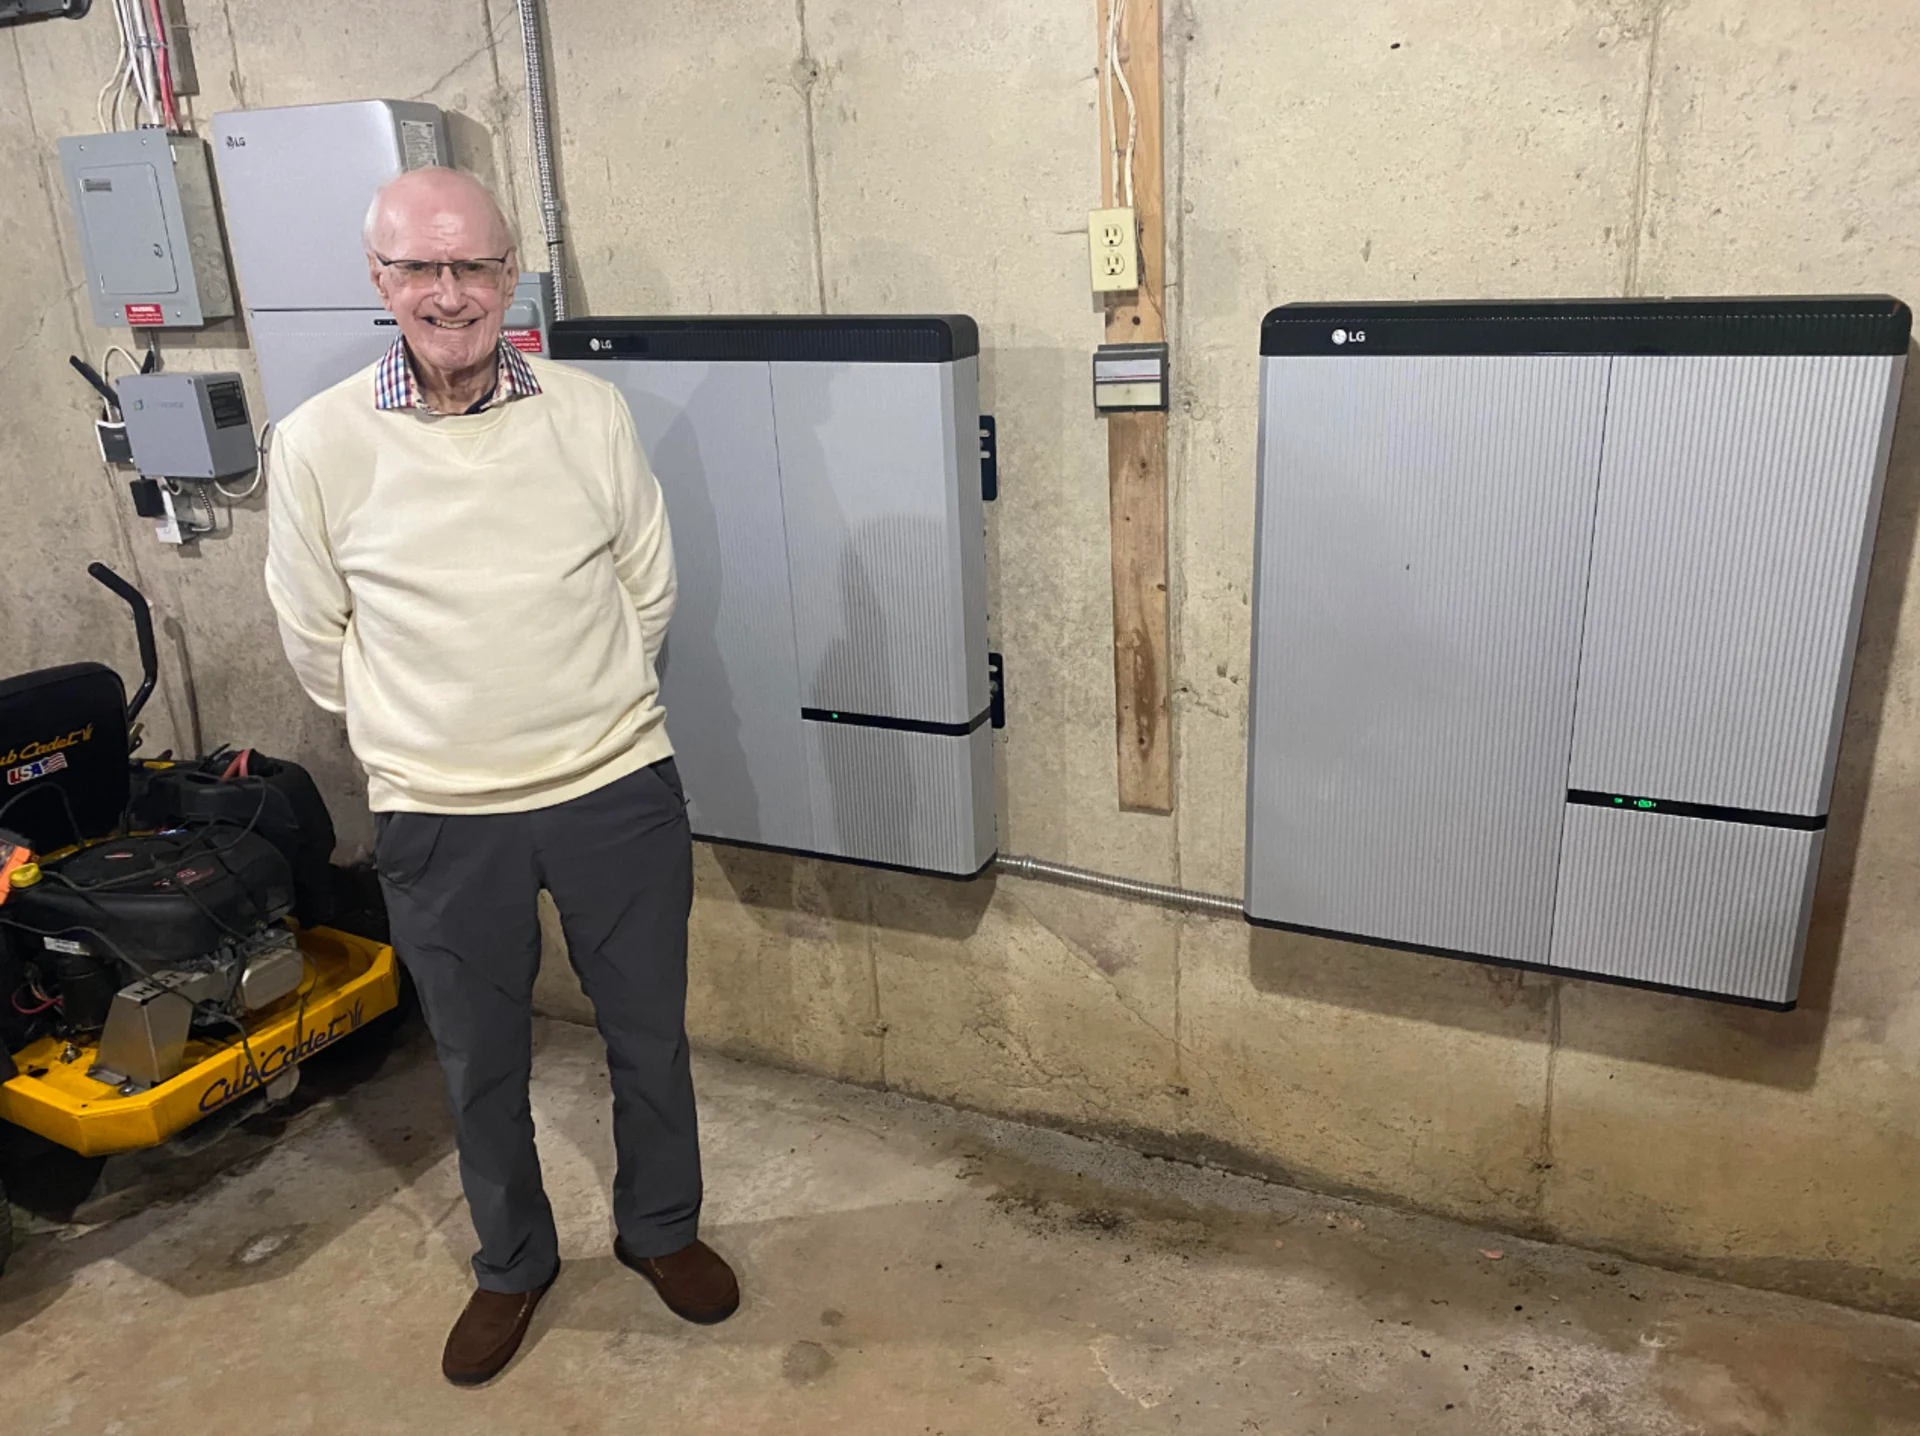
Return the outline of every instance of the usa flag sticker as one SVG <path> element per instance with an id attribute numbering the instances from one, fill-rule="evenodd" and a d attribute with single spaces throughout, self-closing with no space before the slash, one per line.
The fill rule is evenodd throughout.
<path id="1" fill-rule="evenodd" d="M 8 786 L 18 786 L 67 768 L 68 762 L 64 752 L 56 752 L 44 758 L 9 769 L 5 775 Z"/>

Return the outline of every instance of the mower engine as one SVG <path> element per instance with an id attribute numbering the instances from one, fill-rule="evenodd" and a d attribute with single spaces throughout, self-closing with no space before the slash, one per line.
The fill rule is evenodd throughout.
<path id="1" fill-rule="evenodd" d="M 197 1032 L 221 1040 L 245 1029 L 246 1015 L 278 1002 L 301 987 L 305 963 L 284 920 L 295 908 L 289 863 L 270 842 L 245 828 L 215 827 L 113 839 L 40 866 L 38 879 L 22 886 L 17 876 L 4 912 L 18 944 L 28 947 L 20 965 L 26 991 L 59 1011 L 61 1024 L 74 1034 L 100 1033 L 97 1062 L 90 1072 L 98 1081 L 136 1090 L 168 1080 L 187 1066 L 187 1043 Z"/>
<path id="2" fill-rule="evenodd" d="M 91 1076 L 131 1093 L 166 1081 L 186 1069 L 193 1041 L 246 1041 L 249 1015 L 287 1000 L 302 988 L 306 967 L 287 918 L 312 926 L 325 921 L 334 833 L 321 796 L 304 769 L 247 751 L 190 762 L 134 762 L 135 721 L 155 682 L 157 658 L 147 604 L 120 576 L 96 563 L 89 573 L 129 604 L 142 658 L 142 683 L 130 702 L 116 672 L 99 664 L 74 664 L 0 680 L 0 1053 L 15 1051 L 48 1034 L 66 1041 L 70 1061 L 98 1041 Z"/>

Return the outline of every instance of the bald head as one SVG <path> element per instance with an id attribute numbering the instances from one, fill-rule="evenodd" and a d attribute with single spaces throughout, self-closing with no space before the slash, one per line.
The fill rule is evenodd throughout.
<path id="1" fill-rule="evenodd" d="M 482 393 L 496 371 L 496 348 L 517 277 L 514 233 L 494 195 L 475 177 L 443 167 L 404 172 L 376 192 L 363 229 L 370 279 L 397 323 L 414 367 L 433 402 L 458 405 L 450 412 L 460 412 Z"/>
<path id="2" fill-rule="evenodd" d="M 472 175 L 445 167 L 428 167 L 403 172 L 376 191 L 363 224 L 363 243 L 368 253 L 392 256 L 401 238 L 459 234 L 481 245 L 485 253 L 497 256 L 517 247 L 513 227 L 493 192 Z"/>

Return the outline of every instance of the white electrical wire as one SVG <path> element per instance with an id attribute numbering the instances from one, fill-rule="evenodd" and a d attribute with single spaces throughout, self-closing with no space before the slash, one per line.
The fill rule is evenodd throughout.
<path id="1" fill-rule="evenodd" d="M 257 466 L 253 476 L 246 488 L 237 492 L 230 490 L 219 480 L 212 481 L 215 489 L 231 502 L 241 502 L 251 497 L 258 489 L 263 474 Z"/>
<path id="2" fill-rule="evenodd" d="M 122 71 L 111 111 L 111 128 L 116 131 L 126 127 L 122 112 L 129 88 L 132 83 L 134 71 L 130 60 Z"/>
<path id="3" fill-rule="evenodd" d="M 137 38 L 131 26 L 125 0 L 113 0 L 115 20 L 121 36 L 123 63 L 121 80 L 115 96 L 112 115 L 113 127 L 116 131 L 124 126 L 122 110 L 129 88 L 133 87 L 135 94 L 135 123 L 139 123 L 139 110 L 141 102 L 139 56 Z"/>
<path id="4" fill-rule="evenodd" d="M 1117 135 L 1113 146 L 1119 170 L 1115 185 L 1116 194 L 1121 193 L 1124 181 L 1123 207 L 1132 208 L 1134 204 L 1134 156 L 1137 139 L 1137 115 L 1134 97 L 1123 65 L 1118 63 L 1118 46 L 1127 0 L 1110 0 L 1110 19 L 1108 61 L 1109 81 L 1117 79 L 1126 103 L 1128 116 L 1127 139 L 1123 161 L 1118 152 Z M 1109 92 L 1108 114 L 1112 114 L 1111 93 Z"/>
<path id="5" fill-rule="evenodd" d="M 1109 0 L 1108 26 L 1103 38 L 1100 105 L 1103 126 L 1101 138 L 1108 164 L 1111 183 L 1111 195 L 1103 198 L 1103 203 L 1111 205 L 1120 197 L 1121 185 L 1119 174 L 1120 151 L 1116 139 L 1116 119 L 1113 100 L 1113 76 L 1115 51 L 1114 16 L 1112 7 L 1118 0 Z"/>
<path id="6" fill-rule="evenodd" d="M 102 377 L 111 381 L 110 364 L 112 356 L 118 355 L 128 362 L 137 375 L 141 369 L 141 363 L 129 350 L 118 344 L 111 344 L 103 351 L 100 369 Z"/>
<path id="7" fill-rule="evenodd" d="M 115 130 L 119 129 L 118 120 L 119 96 L 115 97 L 115 116 L 110 123 L 105 110 L 107 98 L 118 87 L 122 95 L 125 90 L 128 58 L 128 44 L 124 29 L 119 29 L 119 50 L 115 63 L 107 81 L 102 87 L 96 101 L 96 117 L 100 131 Z"/>
<path id="8" fill-rule="evenodd" d="M 128 55 L 127 74 L 139 98 L 139 123 L 154 126 L 163 124 L 164 118 L 158 99 L 160 88 L 155 62 L 155 46 L 141 0 L 113 0 L 114 9 Z M 115 128 L 119 126 L 120 96 L 115 96 Z M 124 95 L 126 87 L 124 81 L 119 95 Z"/>
<path id="9" fill-rule="evenodd" d="M 267 460 L 268 441 L 273 425 L 270 419 L 261 428 L 256 439 L 256 466 L 252 479 L 246 487 L 237 493 L 228 489 L 222 482 L 216 479 L 212 483 L 222 496 L 233 502 L 239 502 L 251 497 L 258 489 L 263 479 Z"/>

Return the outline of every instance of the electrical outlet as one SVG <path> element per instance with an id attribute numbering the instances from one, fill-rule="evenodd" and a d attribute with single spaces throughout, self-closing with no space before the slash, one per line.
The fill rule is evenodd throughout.
<path id="1" fill-rule="evenodd" d="M 1131 207 L 1091 211 L 1088 225 L 1092 289 L 1097 292 L 1130 291 L 1139 288 L 1139 264 L 1135 212 Z"/>

